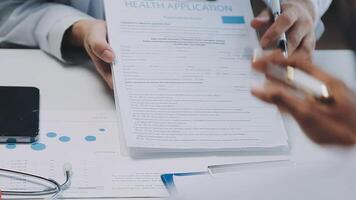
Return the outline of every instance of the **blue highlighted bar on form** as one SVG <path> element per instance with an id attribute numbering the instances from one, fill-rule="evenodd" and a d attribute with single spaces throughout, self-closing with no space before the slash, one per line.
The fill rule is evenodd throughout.
<path id="1" fill-rule="evenodd" d="M 222 20 L 224 24 L 245 24 L 245 20 L 243 16 L 222 16 Z"/>

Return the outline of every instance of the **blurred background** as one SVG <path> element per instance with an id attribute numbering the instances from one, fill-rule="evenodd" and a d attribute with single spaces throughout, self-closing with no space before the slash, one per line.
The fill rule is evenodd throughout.
<path id="1" fill-rule="evenodd" d="M 355 49 L 356 30 L 355 25 L 356 27 L 356 0 L 334 0 L 330 8 L 326 14 L 323 18 L 324 23 L 326 28 L 326 30 L 324 34 L 317 44 L 317 48 L 322 49 L 348 49 L 352 48 Z"/>

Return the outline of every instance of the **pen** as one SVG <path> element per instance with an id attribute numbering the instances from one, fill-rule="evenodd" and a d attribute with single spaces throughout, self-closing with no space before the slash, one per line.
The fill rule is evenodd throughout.
<path id="1" fill-rule="evenodd" d="M 270 1 L 270 5 L 272 12 L 274 21 L 276 21 L 281 14 L 281 5 L 279 0 L 272 0 Z M 285 57 L 288 57 L 288 54 L 287 39 L 285 31 L 280 37 L 277 43 L 277 47 L 281 49 Z"/>
<path id="2" fill-rule="evenodd" d="M 276 21 L 281 14 L 282 12 L 281 7 L 280 0 L 270 0 L 270 6 L 271 8 L 274 21 Z M 288 56 L 288 45 L 286 33 L 284 31 L 280 37 L 277 43 L 277 47 L 282 50 L 283 55 L 287 58 Z M 294 80 L 294 68 L 291 66 L 287 66 L 287 76 L 290 81 Z"/>

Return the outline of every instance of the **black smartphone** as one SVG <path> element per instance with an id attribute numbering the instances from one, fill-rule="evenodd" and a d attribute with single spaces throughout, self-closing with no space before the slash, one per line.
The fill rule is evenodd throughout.
<path id="1" fill-rule="evenodd" d="M 28 143 L 36 141 L 38 139 L 39 131 L 39 118 L 40 96 L 40 92 L 38 88 L 32 87 L 0 87 L 0 142 L 5 143 Z"/>

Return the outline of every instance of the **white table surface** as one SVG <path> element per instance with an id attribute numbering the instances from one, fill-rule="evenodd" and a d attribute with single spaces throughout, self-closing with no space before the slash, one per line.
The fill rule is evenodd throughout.
<path id="1" fill-rule="evenodd" d="M 41 92 L 41 109 L 46 110 L 76 110 L 80 111 L 97 110 L 115 110 L 114 99 L 112 92 L 108 89 L 91 64 L 75 65 L 65 65 L 61 63 L 39 50 L 12 50 L 2 49 L 0 52 L 0 86 L 34 86 L 40 88 Z M 291 159 L 297 163 L 301 163 L 310 160 L 315 161 L 328 158 L 333 155 L 337 155 L 341 150 L 329 147 L 321 147 L 313 143 L 303 134 L 294 121 L 287 117 L 285 120 L 290 139 L 291 151 Z M 322 51 L 317 51 L 315 55 L 315 62 L 320 66 L 335 75 L 343 79 L 350 86 L 356 89 L 356 58 L 353 52 L 346 50 L 326 50 Z"/>

